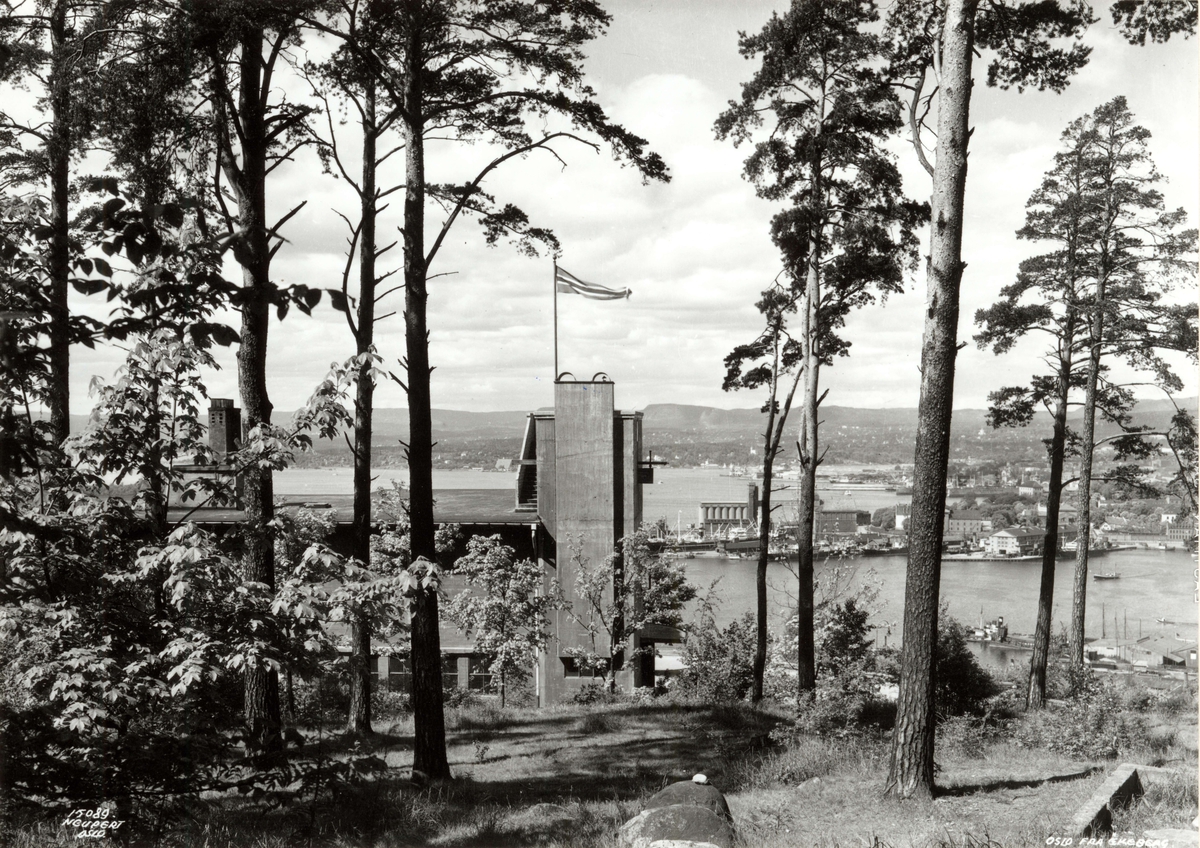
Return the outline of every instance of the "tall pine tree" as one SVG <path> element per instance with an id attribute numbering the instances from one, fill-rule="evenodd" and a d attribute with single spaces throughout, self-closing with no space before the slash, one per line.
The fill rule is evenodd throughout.
<path id="1" fill-rule="evenodd" d="M 727 359 L 726 389 L 770 385 L 763 453 L 763 491 L 759 523 L 760 543 L 757 576 L 758 623 L 753 696 L 761 699 L 766 652 L 766 571 L 771 523 L 773 466 L 798 382 L 802 378 L 801 409 L 799 528 L 799 689 L 807 692 L 815 687 L 813 632 L 813 537 L 818 449 L 819 378 L 821 366 L 848 352 L 849 344 L 835 334 L 850 310 L 901 289 L 903 268 L 916 266 L 917 229 L 927 216 L 927 207 L 904 200 L 898 170 L 883 144 L 902 127 L 901 103 L 883 72 L 884 43 L 871 29 L 880 16 L 873 0 L 838 4 L 795 0 L 785 15 L 773 15 L 759 34 L 740 37 L 740 52 L 749 59 L 761 58 L 761 68 L 716 123 L 718 137 L 731 137 L 735 144 L 750 141 L 770 116 L 767 137 L 756 142 L 744 170 L 761 197 L 790 204 L 772 219 L 772 236 L 782 253 L 789 282 L 787 292 L 768 290 L 759 306 L 768 321 L 763 335 L 752 345 L 739 347 Z M 801 324 L 795 338 L 783 339 L 786 313 L 798 309 Z M 784 397 L 779 378 L 790 370 L 794 375 L 792 389 Z M 742 371 L 747 362 L 766 357 L 760 366 Z"/>

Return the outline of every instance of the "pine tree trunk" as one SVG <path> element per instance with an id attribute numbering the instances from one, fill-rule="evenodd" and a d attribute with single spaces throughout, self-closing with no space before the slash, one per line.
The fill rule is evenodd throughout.
<path id="1" fill-rule="evenodd" d="M 70 318 L 68 300 L 69 278 L 69 183 L 71 144 L 71 90 L 67 50 L 66 1 L 58 0 L 50 17 L 51 52 L 50 95 L 51 123 L 46 151 L 50 185 L 50 235 L 47 260 L 48 286 L 48 349 L 49 379 L 46 395 L 52 439 L 60 446 L 70 434 L 69 406 L 70 400 Z"/>
<path id="2" fill-rule="evenodd" d="M 768 423 L 766 443 L 767 448 L 764 462 L 763 487 L 760 503 L 759 545 L 756 570 L 756 619 L 757 623 L 755 649 L 752 665 L 753 680 L 752 701 L 757 704 L 764 696 L 764 683 L 768 636 L 767 571 L 769 559 L 770 521 L 771 511 L 771 492 L 773 477 L 773 465 L 770 447 L 772 428 Z"/>
<path id="3" fill-rule="evenodd" d="M 1103 334 L 1106 273 L 1103 269 L 1098 279 L 1089 324 L 1089 352 L 1081 442 L 1079 447 L 1080 457 L 1077 552 L 1074 572 L 1069 664 L 1072 670 L 1078 672 L 1083 669 L 1088 561 L 1091 538 L 1091 488 L 1095 442 L 1096 401 Z"/>
<path id="4" fill-rule="evenodd" d="M 1052 623 L 1053 591 L 1058 543 L 1058 531 L 1066 437 L 1068 399 L 1070 391 L 1072 319 L 1068 315 L 1058 378 L 1058 396 L 1055 408 L 1050 452 L 1050 474 L 1047 498 L 1046 533 L 1044 541 L 1038 609 L 1026 703 L 1027 709 L 1041 709 L 1045 704 L 1047 671 Z"/>
<path id="5" fill-rule="evenodd" d="M 264 105 L 261 97 L 263 30 L 247 27 L 240 39 L 238 115 L 242 131 L 240 182 L 235 186 L 238 204 L 237 219 L 242 241 L 236 253 L 242 266 L 244 300 L 241 310 L 241 343 L 237 354 L 239 386 L 247 428 L 270 423 L 272 411 L 266 384 L 266 361 L 269 323 L 270 255 L 267 235 L 265 194 L 267 145 Z M 274 517 L 272 470 L 251 468 L 244 472 L 245 547 L 244 579 L 264 584 L 273 592 L 275 588 L 273 532 L 270 525 Z M 276 747 L 281 726 L 278 675 L 267 668 L 250 668 L 245 674 L 245 718 L 251 736 L 265 747 Z"/>
<path id="6" fill-rule="evenodd" d="M 410 547 L 413 560 L 421 557 L 436 563 L 432 481 L 432 442 L 430 372 L 428 350 L 426 265 L 424 251 L 424 210 L 425 188 L 423 133 L 423 65 L 421 21 L 416 19 L 409 22 L 409 40 L 405 54 L 404 135 L 407 171 L 404 210 L 404 256 L 407 375 L 410 427 L 408 454 L 410 481 Z M 448 779 L 450 775 L 446 751 L 441 679 L 441 662 L 438 623 L 438 599 L 436 591 L 423 591 L 416 594 L 412 607 L 411 628 L 414 728 L 414 769 L 433 779 Z"/>
<path id="7" fill-rule="evenodd" d="M 820 300 L 819 240 L 811 239 L 805 294 L 803 303 L 804 387 L 802 426 L 800 497 L 798 521 L 798 689 L 801 693 L 816 690 L 816 674 L 814 634 L 814 534 L 816 497 L 816 470 L 819 457 L 818 433 L 819 375 L 818 309 Z"/>
<path id="8" fill-rule="evenodd" d="M 780 368 L 780 326 L 776 325 L 767 419 L 764 432 L 763 451 L 763 488 L 760 500 L 759 543 L 756 571 L 756 634 L 755 651 L 752 661 L 752 702 L 758 704 L 764 696 L 764 682 L 768 637 L 767 568 L 769 560 L 769 549 L 773 472 L 773 465 L 777 444 L 775 437 L 775 427 Z"/>
<path id="9" fill-rule="evenodd" d="M 946 6 L 942 40 L 942 74 L 938 98 L 938 122 L 935 175 L 933 180 L 931 238 L 925 323 L 921 365 L 921 384 L 910 533 L 910 550 L 906 583 L 899 703 L 886 793 L 902 798 L 931 796 L 934 784 L 935 668 L 941 553 L 956 351 L 960 285 L 964 266 L 961 260 L 963 213 L 967 167 L 968 124 L 975 11 L 975 0 L 950 0 Z"/>
<path id="10" fill-rule="evenodd" d="M 357 313 L 356 352 L 360 357 L 369 352 L 373 344 L 373 327 L 375 315 L 376 253 L 376 161 L 377 132 L 375 124 L 375 84 L 373 79 L 367 81 L 364 99 L 360 255 L 359 299 Z M 372 530 L 371 487 L 373 404 L 374 381 L 371 362 L 361 364 L 357 374 L 354 430 L 353 515 L 351 556 L 365 567 L 370 566 L 370 542 Z M 352 733 L 371 734 L 371 622 L 357 615 L 352 622 L 351 646 L 350 703 L 347 730 Z"/>

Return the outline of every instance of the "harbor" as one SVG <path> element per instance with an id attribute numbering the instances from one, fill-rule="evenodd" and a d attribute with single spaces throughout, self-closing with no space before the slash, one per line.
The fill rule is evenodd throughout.
<path id="1" fill-rule="evenodd" d="M 746 531 L 735 550 L 718 551 L 716 540 L 702 540 L 693 527 L 699 502 L 746 500 L 748 478 L 730 476 L 721 468 L 667 468 L 657 469 L 654 484 L 644 486 L 644 515 L 647 522 L 665 524 L 690 582 L 716 601 L 716 623 L 722 627 L 755 608 L 754 591 L 757 542 Z M 1181 542 L 1169 545 L 1121 543 L 1104 553 L 1093 573 L 1119 573 L 1120 580 L 1089 581 L 1086 635 L 1097 638 L 1113 629 L 1113 614 L 1128 620 L 1130 636 L 1180 632 L 1195 635 L 1196 626 L 1176 623 L 1197 621 L 1195 563 Z M 983 617 L 1004 616 L 1013 634 L 1034 633 L 1041 571 L 1041 555 L 990 558 L 948 554 L 943 557 L 941 596 L 949 614 L 971 628 Z M 879 646 L 900 644 L 907 554 L 904 549 L 866 551 L 862 546 L 849 544 L 854 534 L 839 546 L 828 545 L 817 554 L 817 585 L 828 586 L 835 574 L 844 594 L 864 587 L 873 594 L 871 622 Z M 772 626 L 782 625 L 796 605 L 795 551 L 780 547 L 768 567 L 768 605 Z M 277 491 L 290 493 L 350 491 L 350 469 L 299 469 L 278 474 Z M 870 512 L 912 499 L 892 492 L 871 490 L 846 494 L 846 488 L 820 485 L 817 492 L 827 510 Z M 511 474 L 443 469 L 433 475 L 437 489 L 512 488 Z M 1074 551 L 1064 551 L 1054 579 L 1053 632 L 1070 625 Z M 783 515 L 796 498 L 794 488 L 776 492 L 776 501 L 785 504 Z M 389 474 L 404 482 L 405 469 L 385 469 L 378 484 L 386 486 Z M 794 486 L 795 481 L 784 479 L 779 486 Z M 1001 652 L 988 651 L 989 662 Z"/>

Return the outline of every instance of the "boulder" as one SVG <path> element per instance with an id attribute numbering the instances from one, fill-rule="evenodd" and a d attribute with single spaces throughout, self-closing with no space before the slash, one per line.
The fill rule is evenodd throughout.
<path id="1" fill-rule="evenodd" d="M 734 848 L 734 832 L 729 820 L 707 807 L 676 804 L 646 810 L 624 824 L 620 829 L 619 842 L 622 848 L 680 848 Z"/>
<path id="2" fill-rule="evenodd" d="M 718 814 L 731 824 L 733 820 L 727 803 L 722 793 L 713 786 L 692 781 L 682 781 L 669 785 L 645 802 L 644 810 L 650 810 L 677 805 L 682 805 L 706 808 Z"/>
<path id="3" fill-rule="evenodd" d="M 734 841 L 733 819 L 726 800 L 720 791 L 708 784 L 706 776 L 698 774 L 690 781 L 677 782 L 666 787 L 647 801 L 643 811 L 620 827 L 619 841 L 622 848 L 732 848 Z"/>

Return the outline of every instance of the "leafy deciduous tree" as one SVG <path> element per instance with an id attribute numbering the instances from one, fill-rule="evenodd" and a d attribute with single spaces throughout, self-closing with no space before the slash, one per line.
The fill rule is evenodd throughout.
<path id="1" fill-rule="evenodd" d="M 513 549 L 501 543 L 498 536 L 488 537 L 472 537 L 468 542 L 466 554 L 454 562 L 453 573 L 467 579 L 470 587 L 449 599 L 445 615 L 475 642 L 475 651 L 487 659 L 490 673 L 498 676 L 501 707 L 505 706 L 508 681 L 526 677 L 538 654 L 549 643 L 552 611 L 568 607 L 556 582 L 548 591 L 543 591 L 544 574 L 541 566 L 533 560 L 516 560 Z"/>
<path id="2" fill-rule="evenodd" d="M 607 686 L 613 690 L 617 670 L 613 659 L 623 651 L 628 641 L 638 630 L 647 625 L 679 626 L 682 622 L 682 610 L 686 603 L 696 597 L 696 588 L 688 583 L 683 570 L 678 564 L 650 553 L 645 527 L 620 541 L 619 550 L 600 562 L 592 562 L 575 549 L 571 555 L 577 569 L 575 596 L 580 602 L 568 613 L 584 630 L 591 642 L 591 649 L 568 649 L 582 666 L 605 672 Z"/>

